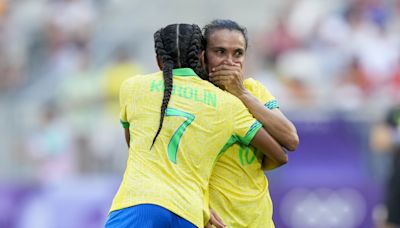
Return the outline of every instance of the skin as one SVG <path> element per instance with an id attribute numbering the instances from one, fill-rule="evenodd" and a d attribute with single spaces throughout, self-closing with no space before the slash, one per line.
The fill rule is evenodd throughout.
<path id="1" fill-rule="evenodd" d="M 206 224 L 205 228 L 211 228 L 215 227 L 220 228 L 226 227 L 222 220 L 216 212 L 212 209 L 210 209 L 210 219 L 208 223 Z"/>
<path id="2" fill-rule="evenodd" d="M 210 81 L 221 88 L 226 90 L 240 99 L 246 106 L 256 119 L 260 121 L 267 132 L 283 147 L 287 150 L 293 151 L 297 148 L 299 141 L 296 128 L 284 115 L 279 109 L 270 110 L 265 108 L 263 104 L 246 90 L 243 84 L 244 77 L 243 73 L 246 50 L 246 45 L 245 40 L 241 32 L 234 30 L 223 29 L 219 30 L 214 30 L 210 35 L 206 49 L 205 60 L 209 74 Z M 281 166 L 287 162 L 280 163 L 276 160 L 270 160 L 268 154 L 263 163 L 263 167 L 267 169 L 272 169 Z"/>
<path id="3" fill-rule="evenodd" d="M 125 128 L 124 131 L 125 139 L 128 147 L 129 149 L 130 143 L 130 135 L 129 128 Z"/>

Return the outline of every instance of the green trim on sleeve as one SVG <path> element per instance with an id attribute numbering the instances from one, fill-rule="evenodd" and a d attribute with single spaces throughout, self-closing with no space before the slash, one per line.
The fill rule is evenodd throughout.
<path id="1" fill-rule="evenodd" d="M 249 130 L 244 137 L 238 137 L 239 141 L 244 144 L 247 145 L 249 145 L 252 139 L 254 138 L 255 134 L 259 131 L 262 126 L 262 125 L 259 121 L 255 121 L 252 125 Z"/>
<path id="2" fill-rule="evenodd" d="M 129 122 L 127 122 L 120 120 L 121 123 L 124 129 L 125 127 L 125 129 L 129 128 L 130 125 Z"/>
<path id="3" fill-rule="evenodd" d="M 238 142 L 240 142 L 246 145 L 247 147 L 251 141 L 262 126 L 262 125 L 259 121 L 255 121 L 252 125 L 249 130 L 243 138 L 233 135 L 229 138 L 226 144 L 224 145 L 214 161 L 214 164 L 227 150 L 230 147 L 234 144 Z"/>
<path id="4" fill-rule="evenodd" d="M 277 100 L 273 99 L 275 100 L 268 101 L 268 102 L 264 104 L 265 107 L 271 110 L 277 108 L 279 108 L 279 104 L 278 104 Z"/>

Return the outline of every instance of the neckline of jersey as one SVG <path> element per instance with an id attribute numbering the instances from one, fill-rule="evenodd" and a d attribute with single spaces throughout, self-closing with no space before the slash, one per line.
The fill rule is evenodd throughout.
<path id="1" fill-rule="evenodd" d="M 177 69 L 173 69 L 173 75 L 176 76 L 180 76 L 184 77 L 189 76 L 194 76 L 198 77 L 198 76 L 194 71 L 193 69 L 189 68 L 175 68 Z"/>

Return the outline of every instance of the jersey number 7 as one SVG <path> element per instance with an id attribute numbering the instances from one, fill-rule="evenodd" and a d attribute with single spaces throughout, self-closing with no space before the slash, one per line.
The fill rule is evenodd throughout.
<path id="1" fill-rule="evenodd" d="M 186 119 L 178 128 L 174 133 L 168 145 L 168 156 L 169 160 L 176 164 L 176 160 L 178 148 L 180 141 L 181 138 L 186 129 L 192 122 L 195 118 L 194 114 L 187 113 L 183 111 L 172 108 L 167 108 L 166 111 L 166 116 L 177 116 L 186 118 Z"/>

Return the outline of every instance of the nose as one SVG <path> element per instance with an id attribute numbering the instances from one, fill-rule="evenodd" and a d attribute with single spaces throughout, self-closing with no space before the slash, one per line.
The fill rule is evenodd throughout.
<path id="1" fill-rule="evenodd" d="M 223 62 L 224 64 L 229 65 L 235 65 L 235 64 L 232 57 L 231 56 L 227 56 L 225 60 Z"/>

